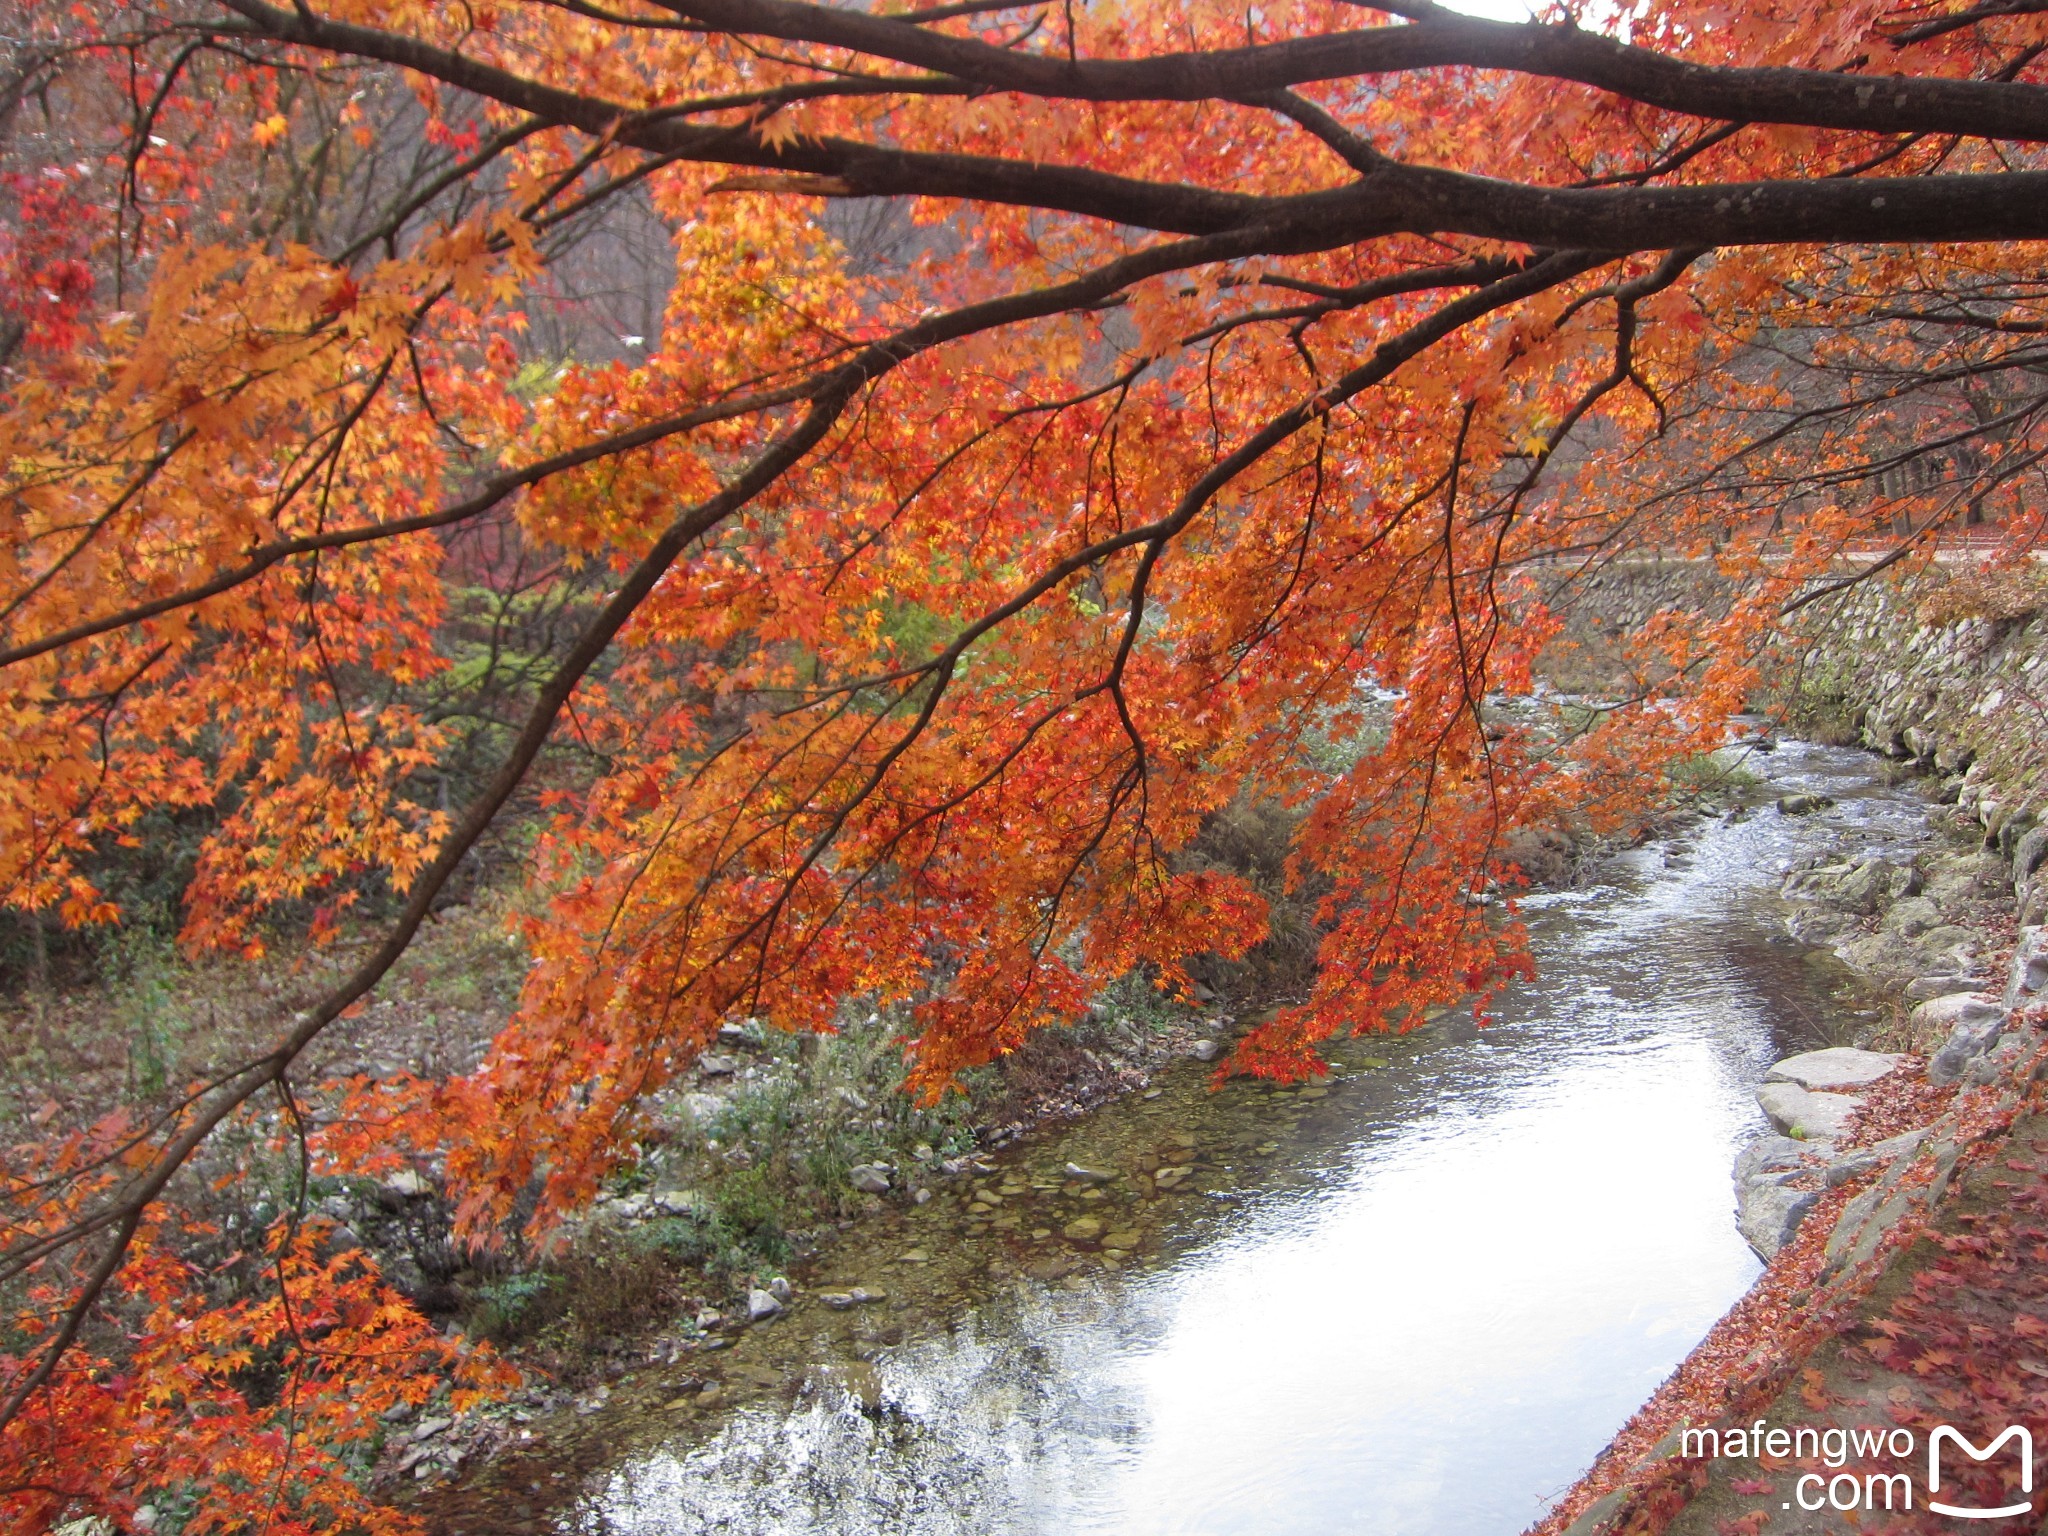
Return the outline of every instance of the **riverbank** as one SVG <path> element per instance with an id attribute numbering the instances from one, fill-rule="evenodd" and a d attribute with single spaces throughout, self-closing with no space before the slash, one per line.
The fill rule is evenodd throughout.
<path id="1" fill-rule="evenodd" d="M 731 1026 L 692 1069 L 646 1105 L 631 1158 L 548 1248 L 475 1252 L 453 1241 L 454 1209 L 430 1151 L 376 1176 L 300 1175 L 279 1110 L 265 1109 L 242 1134 L 208 1150 L 194 1169 L 194 1204 L 215 1219 L 191 1254 L 227 1285 L 261 1292 L 268 1275 L 241 1251 L 279 1212 L 299 1208 L 335 1255 L 358 1251 L 464 1349 L 483 1343 L 519 1368 L 526 1382 L 493 1407 L 454 1412 L 452 1380 L 421 1404 L 386 1415 L 365 1458 L 364 1477 L 385 1497 L 403 1497 L 452 1475 L 539 1418 L 597 1399 L 622 1376 L 721 1346 L 787 1295 L 786 1277 L 845 1235 L 969 1183 L 990 1152 L 1146 1085 L 1180 1061 L 1202 1076 L 1236 1026 L 1223 998 L 1170 1000 L 1132 976 L 1069 1029 L 1040 1035 L 937 1108 L 920 1108 L 902 1091 L 904 1018 L 849 1007 L 836 1034 L 802 1040 L 754 1021 Z M 123 938 L 99 974 L 84 970 L 43 995 L 20 997 L 0 1020 L 0 1124 L 44 1127 L 86 1123 L 115 1103 L 153 1109 L 181 1083 L 217 1075 L 249 1050 L 266 1018 L 295 1009 L 354 960 L 357 944 L 346 931 L 323 949 L 286 949 L 260 962 L 193 962 L 147 931 Z M 518 893 L 484 888 L 436 916 L 376 1002 L 313 1051 L 304 1068 L 303 1112 L 316 1129 L 329 1123 L 329 1082 L 438 1078 L 473 1070 L 515 1004 L 527 957 L 505 937 Z"/>
<path id="2" fill-rule="evenodd" d="M 2012 1422 L 2037 1422 L 2048 1401 L 2037 1354 L 2048 1329 L 2048 1292 L 2037 1250 L 2048 1189 L 2047 1037 L 2048 945 L 2034 928 L 2012 958 L 1992 1029 L 1974 1021 L 1955 1024 L 1929 1063 L 1907 1055 L 1870 1088 L 1854 1116 L 1821 1155 L 1803 1164 L 1795 1153 L 1773 1172 L 1804 1183 L 1795 1221 L 1773 1240 L 1770 1267 L 1533 1532 L 1541 1536 L 1605 1536 L 1742 1531 L 1747 1536 L 1837 1529 L 1842 1506 L 1823 1516 L 1787 1497 L 1803 1474 L 1839 1475 L 1821 1453 L 1769 1455 L 1765 1446 L 1709 1458 L 1688 1447 L 1686 1431 L 1709 1431 L 1715 1442 L 1755 1422 L 1889 1433 L 1953 1422 L 1980 1444 Z M 1954 1470 L 1965 1487 L 1992 1480 L 1969 1466 Z M 1984 1528 L 2033 1531 L 2033 1516 Z M 1908 1470 L 1925 1508 L 1924 1463 Z M 1886 1529 L 1922 1529 L 1905 1518 Z"/>

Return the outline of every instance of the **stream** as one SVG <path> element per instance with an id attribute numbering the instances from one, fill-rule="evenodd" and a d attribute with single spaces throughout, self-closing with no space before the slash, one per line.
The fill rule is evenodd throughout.
<path id="1" fill-rule="evenodd" d="M 1772 1060 L 1854 1034 L 1842 970 L 1785 937 L 1774 895 L 1780 870 L 1807 853 L 1920 842 L 1926 803 L 1864 754 L 1790 743 L 1750 762 L 1777 794 L 1818 791 L 1840 802 L 1817 816 L 1714 819 L 1607 861 L 1594 885 L 1526 900 L 1540 975 L 1499 997 L 1484 1031 L 1457 1013 L 1410 1035 L 1339 1042 L 1326 1083 L 1289 1089 L 1237 1081 L 1212 1093 L 1206 1068 L 1188 1062 L 1153 1089 L 994 1157 L 975 1185 L 861 1225 L 816 1261 L 788 1315 L 642 1382 L 468 1489 L 438 1523 L 448 1530 L 544 1529 L 587 1536 L 1162 1533 L 1244 1536 L 1513 1536 L 1537 1519 L 1754 1278 L 1759 1266 L 1733 1225 L 1730 1163 L 1762 1123 L 1751 1093 Z M 877 1298 L 836 1310 L 822 1298 L 857 1287 Z M 1064 1176 L 1069 1163 L 1114 1176 L 1099 1184 Z M 710 1377 L 716 1408 L 690 1390 Z"/>

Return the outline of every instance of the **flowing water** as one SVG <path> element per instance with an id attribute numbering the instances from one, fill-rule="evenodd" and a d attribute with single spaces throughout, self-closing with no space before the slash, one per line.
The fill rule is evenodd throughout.
<path id="1" fill-rule="evenodd" d="M 1732 1154 L 1762 1126 L 1751 1092 L 1772 1059 L 1851 1034 L 1838 972 L 1784 937 L 1773 898 L 1779 869 L 1811 851 L 1913 843 L 1924 827 L 1924 801 L 1881 784 L 1862 754 L 1791 744 L 1755 763 L 1779 793 L 1815 789 L 1840 798 L 1835 810 L 1796 820 L 1767 809 L 1624 854 L 1590 887 L 1528 900 L 1540 977 L 1501 998 L 1484 1032 L 1464 1019 L 1339 1047 L 1328 1084 L 1291 1090 L 1238 1083 L 1211 1094 L 1202 1068 L 994 1161 L 978 1211 L 960 1193 L 867 1226 L 823 1257 L 792 1314 L 648 1383 L 473 1489 L 446 1526 L 493 1530 L 512 1521 L 592 1536 L 693 1536 L 696 1532 L 1047 1536 L 1074 1534 L 1512 1536 L 1534 1521 L 1751 1281 L 1759 1267 L 1732 1223 Z M 859 1285 L 886 1296 L 840 1312 L 819 1303 L 819 1292 Z M 704 1375 L 721 1381 L 715 1411 L 683 1391 Z M 1068 1162 L 1116 1175 L 1100 1186 L 1061 1176 Z M 1078 1244 L 1062 1232 L 1092 1216 L 1103 1238 Z"/>

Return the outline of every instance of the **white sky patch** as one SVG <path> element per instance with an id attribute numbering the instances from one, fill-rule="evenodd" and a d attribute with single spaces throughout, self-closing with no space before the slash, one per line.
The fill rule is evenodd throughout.
<path id="1" fill-rule="evenodd" d="M 1468 15 L 1494 20 L 1519 23 L 1530 19 L 1533 7 L 1522 0 L 1439 0 L 1446 8 Z"/>

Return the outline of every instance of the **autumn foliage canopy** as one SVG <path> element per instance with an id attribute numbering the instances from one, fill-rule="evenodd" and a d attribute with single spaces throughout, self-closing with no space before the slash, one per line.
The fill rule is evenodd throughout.
<path id="1" fill-rule="evenodd" d="M 486 1391 L 501 1368 L 446 1337 L 299 1214 L 252 1240 L 268 1298 L 221 1304 L 188 1256 L 185 1172 L 208 1139 L 320 1100 L 307 1166 L 372 1170 L 400 1148 L 441 1159 L 470 1241 L 536 1241 L 616 1163 L 642 1103 L 734 1016 L 821 1030 L 853 996 L 907 1009 L 914 1087 L 934 1095 L 1135 969 L 1176 990 L 1194 956 L 1242 956 L 1267 935 L 1267 903 L 1242 877 L 1187 853 L 1209 818 L 1250 795 L 1300 808 L 1290 878 L 1321 893 L 1318 980 L 1242 1042 L 1229 1069 L 1300 1077 L 1333 1031 L 1393 1027 L 1521 972 L 1520 931 L 1484 894 L 1516 876 L 1502 843 L 1517 826 L 1620 822 L 1661 794 L 1669 764 L 1718 743 L 1787 615 L 1974 524 L 2021 548 L 2037 528 L 2048 210 L 2048 5 L 1652 0 L 1518 25 L 1329 0 L 821 5 L 795 0 L 15 0 L 0 91 L 0 903 L 72 926 L 122 923 L 106 860 L 176 815 L 206 828 L 177 908 L 187 947 L 255 956 L 284 936 L 369 935 L 347 982 L 277 1020 L 269 1047 L 147 1119 L 125 1112 L 11 1147 L 0 1253 L 0 1519 L 25 1530 L 187 1489 L 190 1530 L 403 1529 L 354 1479 L 378 1412 L 451 1373 Z M 482 1067 L 461 1079 L 320 1084 L 294 1068 L 322 1033 L 345 1030 L 480 845 L 516 815 L 530 893 L 525 995 Z M 1728 612 L 1664 614 L 1627 640 L 1616 688 L 1548 729 L 1510 711 L 1590 572 L 1645 553 L 1714 562 L 1743 583 Z M 599 279 L 649 295 L 644 325 L 589 296 Z"/>

